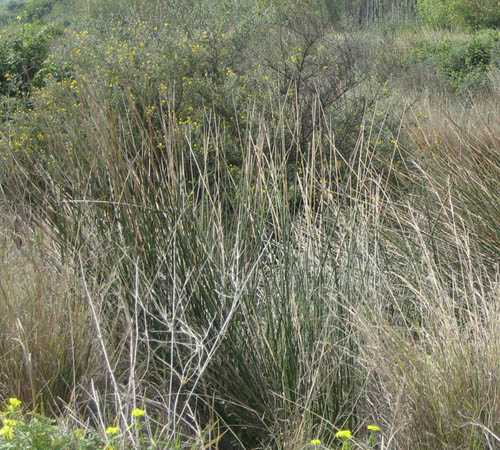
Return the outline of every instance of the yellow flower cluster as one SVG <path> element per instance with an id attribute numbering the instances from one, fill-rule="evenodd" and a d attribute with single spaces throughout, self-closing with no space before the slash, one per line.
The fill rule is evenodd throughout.
<path id="1" fill-rule="evenodd" d="M 352 432 L 350 430 L 346 429 L 347 430 L 341 430 L 336 433 L 336 437 L 341 439 L 345 439 L 349 440 L 353 438 Z"/>
<path id="2" fill-rule="evenodd" d="M 146 412 L 146 411 L 142 409 L 137 408 L 132 411 L 132 416 L 137 417 L 141 417 L 145 416 Z"/>
<path id="3" fill-rule="evenodd" d="M 14 437 L 15 429 L 19 424 L 17 420 L 7 418 L 3 418 L 3 425 L 0 429 L 0 437 L 11 441 Z M 20 399 L 14 398 L 9 398 L 8 403 L 7 409 L 10 413 L 14 412 L 18 410 L 22 403 Z"/>

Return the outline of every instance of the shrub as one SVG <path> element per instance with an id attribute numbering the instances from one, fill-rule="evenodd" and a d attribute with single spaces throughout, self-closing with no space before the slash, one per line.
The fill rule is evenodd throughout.
<path id="1" fill-rule="evenodd" d="M 0 450 L 19 449 L 19 450 L 30 449 L 43 450 L 49 448 L 60 450 L 65 450 L 70 448 L 79 450 L 94 449 L 103 445 L 101 439 L 98 439 L 96 435 L 87 433 L 83 430 L 77 430 L 76 433 L 71 430 L 66 429 L 55 421 L 50 419 L 43 415 L 35 414 L 25 414 L 22 409 L 22 402 L 16 398 L 10 398 L 7 403 L 5 409 L 0 413 L 3 425 L 0 429 Z"/>
<path id="2" fill-rule="evenodd" d="M 492 31 L 477 32 L 462 40 L 442 40 L 436 43 L 424 42 L 418 45 L 416 49 L 411 51 L 408 61 L 410 65 L 412 59 L 429 64 L 447 81 L 449 87 L 460 94 L 466 94 L 478 89 L 486 87 L 488 82 L 486 74 L 496 57 L 497 49 L 500 44 L 500 33 Z"/>
<path id="3" fill-rule="evenodd" d="M 19 31 L 15 31 L 13 34 L 0 36 L 0 94 L 11 96 L 22 96 L 26 94 L 31 90 L 33 81 L 41 69 L 48 54 L 50 41 L 58 32 L 57 28 L 46 26 L 41 28 L 33 25 L 24 25 Z M 41 81 L 40 75 L 37 80 Z"/>
<path id="4" fill-rule="evenodd" d="M 8 11 L 16 11 L 25 8 L 25 0 L 9 0 L 8 4 L 7 2 L 7 7 Z"/>
<path id="5" fill-rule="evenodd" d="M 497 0 L 422 0 L 418 2 L 418 10 L 420 15 L 424 21 L 430 24 L 448 28 L 457 25 L 475 28 L 490 27 L 500 27 L 500 11 Z"/>
<path id="6" fill-rule="evenodd" d="M 26 22 L 31 23 L 35 22 L 40 21 L 47 15 L 51 12 L 54 6 L 58 0 L 28 0 L 24 9 L 23 18 Z"/>

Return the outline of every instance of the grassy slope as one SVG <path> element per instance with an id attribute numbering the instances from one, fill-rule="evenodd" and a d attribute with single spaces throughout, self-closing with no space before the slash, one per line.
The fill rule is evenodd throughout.
<path id="1" fill-rule="evenodd" d="M 17 94 L 19 77 L 6 86 L 10 95 L 3 98 L 1 185 L 5 198 L 5 231 L 13 230 L 18 249 L 7 236 L 3 239 L 1 300 L 7 309 L 0 339 L 1 397 L 18 396 L 31 408 L 44 407 L 58 414 L 64 402 L 75 417 L 91 417 L 90 429 L 103 431 L 111 423 L 122 428 L 115 445 L 158 443 L 197 448 L 304 448 L 313 437 L 340 448 L 336 430 L 351 428 L 361 449 L 377 438 L 382 448 L 494 448 L 500 435 L 498 351 L 498 280 L 500 177 L 499 80 L 494 37 L 491 64 L 473 77 L 460 78 L 462 43 L 449 52 L 429 45 L 441 40 L 469 39 L 462 33 L 436 32 L 410 26 L 351 31 L 347 38 L 304 9 L 277 10 L 257 2 L 239 2 L 238 8 L 200 1 L 187 6 L 158 2 L 90 2 L 80 11 L 70 1 L 60 3 L 41 20 L 54 23 L 62 35 L 53 34 L 38 85 L 29 91 L 29 103 Z M 130 412 L 139 405 L 148 411 L 147 426 L 136 432 Z M 365 427 L 370 421 L 381 425 L 382 435 L 371 438 Z M 450 77 L 449 64 L 460 63 Z M 27 30 L 37 36 L 41 25 Z M 53 331 L 56 323 L 72 325 Z"/>

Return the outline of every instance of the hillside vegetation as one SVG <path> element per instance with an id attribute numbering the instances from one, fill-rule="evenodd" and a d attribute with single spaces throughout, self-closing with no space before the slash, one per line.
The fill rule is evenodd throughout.
<path id="1" fill-rule="evenodd" d="M 3 403 L 0 448 L 123 449 L 485 449 L 499 448 L 500 436 L 500 17 L 494 1 L 455 1 L 214 0 L 9 0 L 0 11 L 0 309 L 0 399 Z"/>

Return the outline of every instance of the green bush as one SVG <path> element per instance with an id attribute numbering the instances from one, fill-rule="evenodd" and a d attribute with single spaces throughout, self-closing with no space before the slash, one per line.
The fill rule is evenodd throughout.
<path id="1" fill-rule="evenodd" d="M 429 24 L 449 28 L 455 26 L 462 26 L 475 28 L 492 27 L 500 27 L 500 9 L 497 0 L 420 0 L 418 3 L 418 10 L 420 15 L 425 22 Z"/>
<path id="2" fill-rule="evenodd" d="M 8 35 L 0 35 L 0 94 L 12 96 L 20 96 L 25 94 L 31 90 L 33 81 L 42 67 L 49 51 L 49 44 L 52 38 L 59 33 L 57 29 L 51 26 L 45 26 L 41 28 L 33 25 L 23 25 L 20 30 Z M 39 76 L 39 82 L 42 82 Z"/>
<path id="3" fill-rule="evenodd" d="M 8 4 L 7 2 L 7 7 L 8 11 L 17 11 L 24 8 L 25 6 L 25 0 L 9 0 Z"/>
<path id="4" fill-rule="evenodd" d="M 456 41 L 443 40 L 436 43 L 426 42 L 421 43 L 409 53 L 407 63 L 411 65 L 415 62 L 424 62 L 434 68 L 444 78 L 451 89 L 460 94 L 464 94 L 480 88 L 487 87 L 488 79 L 486 75 L 492 64 L 497 64 L 500 45 L 500 33 L 491 30 L 475 33 L 465 39 Z"/>
<path id="5" fill-rule="evenodd" d="M 2 424 L 0 431 L 0 450 L 9 450 L 13 449 L 24 450 L 30 449 L 35 450 L 45 450 L 49 448 L 61 450 L 74 449 L 83 450 L 87 449 L 89 450 L 99 448 L 103 446 L 103 442 L 95 435 L 88 434 L 83 430 L 78 430 L 74 432 L 65 429 L 54 420 L 42 415 L 32 413 L 26 414 L 21 407 L 22 403 L 16 398 L 10 398 L 6 403 L 5 407 L 0 413 Z"/>
<path id="6" fill-rule="evenodd" d="M 24 13 L 24 20 L 29 23 L 30 23 L 42 20 L 45 16 L 51 12 L 57 0 L 31 0 L 26 6 Z"/>

